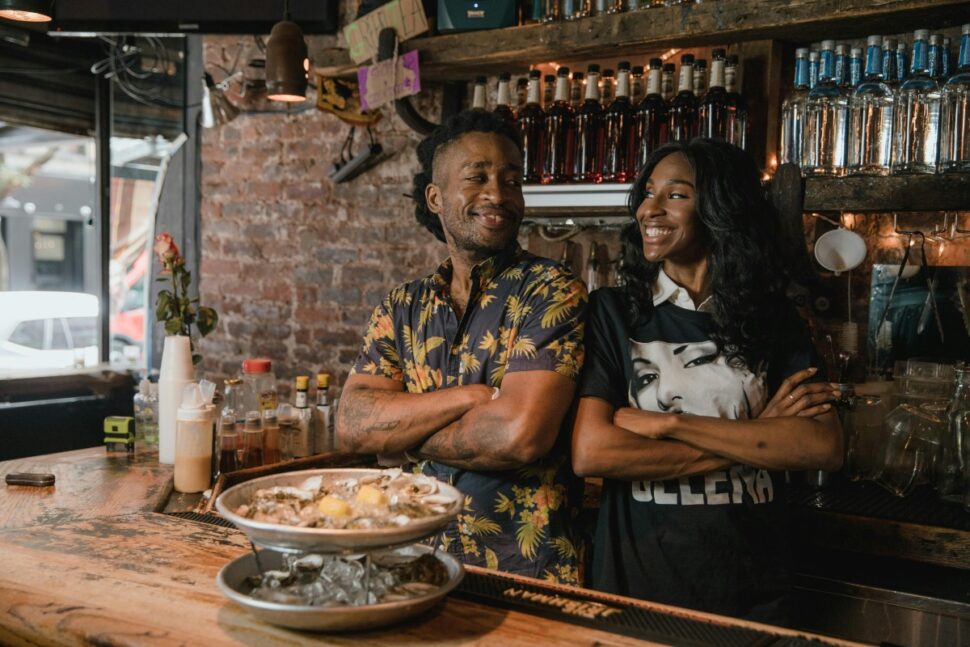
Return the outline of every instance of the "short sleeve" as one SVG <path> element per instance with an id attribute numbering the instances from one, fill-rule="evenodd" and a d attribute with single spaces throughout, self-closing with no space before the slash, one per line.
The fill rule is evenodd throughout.
<path id="1" fill-rule="evenodd" d="M 615 290 L 606 288 L 594 291 L 590 298 L 585 337 L 586 362 L 578 391 L 578 397 L 595 397 L 605 400 L 617 408 L 628 406 L 627 386 L 628 382 L 627 367 L 629 360 L 625 356 L 628 338 L 621 298 Z"/>
<path id="2" fill-rule="evenodd" d="M 574 380 L 578 380 L 584 359 L 583 338 L 588 295 L 584 284 L 578 279 L 557 266 L 535 265 L 536 277 L 531 280 L 521 299 L 517 296 L 509 297 L 507 305 L 512 311 L 513 324 L 506 333 L 509 337 L 505 346 L 508 350 L 508 359 L 505 372 L 540 370 L 554 371 Z"/>
<path id="3" fill-rule="evenodd" d="M 779 349 L 769 361 L 767 373 L 767 385 L 770 399 L 780 387 L 782 382 L 794 373 L 810 367 L 816 367 L 819 372 L 804 381 L 808 383 L 827 381 L 827 374 L 826 367 L 812 340 L 808 327 L 796 310 L 792 307 L 790 312 L 788 325 L 791 332 L 789 336 L 790 341 L 787 346 Z"/>
<path id="4" fill-rule="evenodd" d="M 389 296 L 375 308 L 370 318 L 360 352 L 351 370 L 351 374 L 360 374 L 380 376 L 402 382 L 404 381 L 400 356 L 397 349 L 391 297 Z"/>

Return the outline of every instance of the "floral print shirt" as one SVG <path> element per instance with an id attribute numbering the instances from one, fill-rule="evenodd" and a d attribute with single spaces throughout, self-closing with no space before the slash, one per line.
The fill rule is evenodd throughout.
<path id="1" fill-rule="evenodd" d="M 556 262 L 530 254 L 516 245 L 513 249 L 490 258 L 473 268 L 471 292 L 464 314 L 459 320 L 449 298 L 452 264 L 448 258 L 432 275 L 396 287 L 374 311 L 352 373 L 377 375 L 401 381 L 409 393 L 421 393 L 459 385 L 484 384 L 501 388 L 504 374 L 516 371 L 550 370 L 577 381 L 583 361 L 583 332 L 587 294 L 584 284 Z M 541 461 L 517 470 L 497 472 L 475 472 L 424 460 L 415 469 L 450 483 L 465 494 L 465 509 L 444 535 L 443 546 L 469 564 L 574 584 L 578 583 L 578 551 L 570 527 L 575 524 L 581 502 L 581 483 L 571 471 L 568 434 L 561 434 L 552 452 Z"/>

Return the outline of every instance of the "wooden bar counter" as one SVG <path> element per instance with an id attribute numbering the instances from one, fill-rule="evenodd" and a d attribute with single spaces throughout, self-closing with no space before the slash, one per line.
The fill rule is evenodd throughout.
<path id="1" fill-rule="evenodd" d="M 487 604 L 470 596 L 453 594 L 432 611 L 411 621 L 378 630 L 341 634 L 313 634 L 282 629 L 261 622 L 225 598 L 215 585 L 216 574 L 227 562 L 251 549 L 244 535 L 234 529 L 188 520 L 163 513 L 171 492 L 171 467 L 157 464 L 153 455 L 113 458 L 101 447 L 0 463 L 0 472 L 47 471 L 56 474 L 56 485 L 44 488 L 5 485 L 0 499 L 0 645 L 293 645 L 316 644 L 351 645 L 623 645 L 662 644 L 538 615 L 510 606 Z M 742 627 L 763 632 L 756 644 L 799 644 L 816 636 L 585 591 L 581 594 L 603 604 L 621 604 L 694 621 L 711 630 Z M 511 578 L 512 583 L 543 587 L 549 596 L 576 594 L 576 589 L 548 585 L 526 578 Z M 469 574 L 494 577 L 485 570 L 468 568 Z M 822 637 L 821 644 L 849 644 Z"/>

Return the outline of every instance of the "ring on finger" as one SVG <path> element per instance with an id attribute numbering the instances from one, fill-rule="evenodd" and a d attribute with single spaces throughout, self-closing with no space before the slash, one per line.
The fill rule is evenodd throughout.
<path id="1" fill-rule="evenodd" d="M 794 395 L 792 394 L 790 394 L 787 396 L 790 401 L 794 402 L 795 400 Z"/>

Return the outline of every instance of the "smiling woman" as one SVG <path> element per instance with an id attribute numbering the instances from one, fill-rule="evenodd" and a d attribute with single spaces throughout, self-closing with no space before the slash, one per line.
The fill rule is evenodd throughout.
<path id="1" fill-rule="evenodd" d="M 816 361 L 805 327 L 784 295 L 785 275 L 772 247 L 773 221 L 753 160 L 739 148 L 712 139 L 667 145 L 653 153 L 631 190 L 630 209 L 633 220 L 624 232 L 625 287 L 600 290 L 591 295 L 585 340 L 587 358 L 573 430 L 573 464 L 580 475 L 605 477 L 591 572 L 592 587 L 611 592 L 762 621 L 785 622 L 789 559 L 784 521 L 784 469 L 830 468 L 841 459 L 841 431 L 827 401 L 834 397 L 831 384 L 795 385 L 817 374 L 807 369 Z"/>

